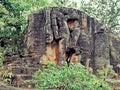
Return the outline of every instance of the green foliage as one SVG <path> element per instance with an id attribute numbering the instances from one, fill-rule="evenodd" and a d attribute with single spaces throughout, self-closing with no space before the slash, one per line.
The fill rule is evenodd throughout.
<path id="1" fill-rule="evenodd" d="M 49 2 L 49 0 L 0 0 L 0 10 L 1 8 L 0 13 L 0 43 L 3 43 L 4 41 L 4 45 L 1 45 L 1 47 L 5 47 L 6 49 L 6 47 L 12 49 L 13 52 L 18 52 L 19 50 L 21 38 L 24 33 L 25 27 L 26 29 L 27 23 L 28 15 L 35 11 L 40 9 L 46 7 L 54 6 L 54 2 L 52 1 Z M 17 51 L 16 49 L 17 47 Z"/>
<path id="2" fill-rule="evenodd" d="M 1 79 L 5 82 L 11 84 L 11 79 L 12 81 L 13 74 L 7 70 L 3 70 L 1 73 Z"/>
<path id="3" fill-rule="evenodd" d="M 107 66 L 100 70 L 97 70 L 97 73 L 99 77 L 100 78 L 104 80 L 104 79 L 108 79 L 112 78 L 116 75 L 115 71 L 114 71 L 112 66 L 111 65 L 107 65 Z"/>
<path id="4" fill-rule="evenodd" d="M 55 4 L 55 6 L 60 7 L 66 7 L 73 8 L 77 8 L 77 2 L 76 2 L 73 0 L 74 1 L 68 0 L 53 0 L 53 1 Z"/>
<path id="5" fill-rule="evenodd" d="M 21 14 L 22 9 L 18 7 L 21 5 L 15 1 L 14 2 L 11 0 L 12 1 L 8 0 L 1 0 L 0 3 L 1 1 L 1 5 L 4 9 L 4 12 L 0 14 L 1 18 L 0 19 L 3 24 L 1 25 L 0 26 L 0 42 L 1 44 L 2 42 L 1 47 L 4 47 L 6 51 L 6 48 L 11 48 L 13 49 L 17 47 L 16 45 L 18 44 L 15 42 L 15 39 L 17 39 L 16 36 L 18 37 L 22 34 L 23 30 L 22 32 L 22 25 L 25 24 L 23 23 L 27 21 L 23 20 L 23 18 Z M 19 37 L 18 40 L 19 42 Z"/>
<path id="6" fill-rule="evenodd" d="M 120 1 L 118 0 L 90 0 L 89 2 L 85 2 L 85 0 L 82 0 L 81 8 L 79 9 L 81 9 L 88 14 L 98 19 L 101 23 L 106 24 L 107 24 L 107 26 L 111 31 L 115 33 L 119 33 L 120 31 Z"/>
<path id="7" fill-rule="evenodd" d="M 112 90 L 109 86 L 108 84 L 101 80 L 99 80 L 93 75 L 88 71 L 85 68 L 85 67 L 80 64 L 71 64 L 70 67 L 66 67 L 68 66 L 65 64 L 62 66 L 57 66 L 51 63 L 50 63 L 46 66 L 48 67 L 43 68 L 43 70 L 40 70 L 36 72 L 33 76 L 33 80 L 32 80 L 35 84 L 36 88 L 42 89 L 49 88 L 62 88 L 64 90 Z"/>

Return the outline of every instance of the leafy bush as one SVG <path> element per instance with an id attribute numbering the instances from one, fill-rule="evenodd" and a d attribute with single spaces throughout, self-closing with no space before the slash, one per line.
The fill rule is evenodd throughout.
<path id="1" fill-rule="evenodd" d="M 32 82 L 35 83 L 35 87 L 41 90 L 42 89 L 44 90 L 46 88 L 53 88 L 65 90 L 112 90 L 110 86 L 108 84 L 101 80 L 98 80 L 94 75 L 90 74 L 90 72 L 85 69 L 85 67 L 80 64 L 71 64 L 70 67 L 66 67 L 68 66 L 65 64 L 62 66 L 57 66 L 51 63 L 48 64 L 48 65 L 41 70 L 39 70 L 33 75 L 33 79 Z"/>
<path id="2" fill-rule="evenodd" d="M 11 52 L 12 54 L 12 48 L 8 47 L 1 47 L 0 45 L 0 67 L 3 66 L 4 56 L 7 52 Z"/>
<path id="3" fill-rule="evenodd" d="M 98 70 L 97 71 L 97 76 L 102 79 L 109 79 L 115 77 L 113 76 L 117 76 L 116 75 L 115 71 L 114 71 L 112 66 L 110 65 L 105 65 L 107 66 L 102 69 Z"/>

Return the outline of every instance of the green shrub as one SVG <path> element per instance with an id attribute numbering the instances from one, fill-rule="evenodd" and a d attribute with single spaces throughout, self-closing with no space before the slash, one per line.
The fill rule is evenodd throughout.
<path id="1" fill-rule="evenodd" d="M 3 66 L 4 57 L 5 53 L 10 52 L 12 52 L 12 48 L 8 47 L 4 48 L 6 47 L 1 47 L 0 45 L 0 67 Z"/>
<path id="2" fill-rule="evenodd" d="M 35 87 L 39 89 L 40 90 L 47 88 L 58 88 L 56 89 L 62 88 L 62 90 L 112 90 L 110 86 L 106 83 L 104 81 L 100 80 L 97 79 L 96 76 L 90 74 L 89 71 L 86 70 L 85 67 L 80 64 L 71 64 L 70 67 L 66 67 L 68 66 L 65 64 L 62 66 L 57 66 L 51 63 L 49 63 L 46 67 L 41 70 L 39 70 L 33 75 L 33 79 L 32 82 L 35 83 Z"/>
<path id="3" fill-rule="evenodd" d="M 97 72 L 97 76 L 100 78 L 104 80 L 107 79 L 114 78 L 112 77 L 116 76 L 116 74 L 114 70 L 113 71 L 113 66 L 109 65 L 105 65 L 107 66 L 101 69 L 98 69 Z"/>

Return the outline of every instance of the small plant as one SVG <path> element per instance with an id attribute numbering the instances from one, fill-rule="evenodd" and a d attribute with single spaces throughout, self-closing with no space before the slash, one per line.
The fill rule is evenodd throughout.
<path id="1" fill-rule="evenodd" d="M 1 76 L 3 81 L 7 83 L 11 84 L 11 81 L 13 76 L 12 72 L 7 71 L 9 70 L 5 70 L 1 72 Z"/>
<path id="2" fill-rule="evenodd" d="M 106 80 L 104 79 L 109 79 L 114 77 L 116 75 L 115 71 L 114 71 L 112 66 L 110 65 L 106 65 L 103 69 L 99 70 L 97 70 L 97 74 L 99 78 L 100 76 L 100 78 Z"/>
<path id="3" fill-rule="evenodd" d="M 66 64 L 66 63 L 62 66 L 58 66 L 54 64 L 50 63 L 44 68 L 45 69 L 39 70 L 33 75 L 33 78 L 32 82 L 35 83 L 35 87 L 39 89 L 40 90 L 44 90 L 46 88 L 50 88 L 54 89 L 54 88 L 58 89 L 67 90 L 112 90 L 110 86 L 102 80 L 99 80 L 95 77 L 97 76 L 91 75 L 91 73 L 85 69 L 85 67 L 80 64 L 71 64 L 68 68 Z"/>

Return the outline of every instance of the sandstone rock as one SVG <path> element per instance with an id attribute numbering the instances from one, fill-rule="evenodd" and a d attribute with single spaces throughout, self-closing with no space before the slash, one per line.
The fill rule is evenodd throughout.
<path id="1" fill-rule="evenodd" d="M 115 36 L 111 36 L 110 50 L 110 62 L 113 66 L 113 67 L 116 72 L 119 71 L 120 71 L 120 68 L 118 67 L 117 67 L 120 63 L 120 38 L 116 38 Z M 119 73 L 120 75 L 120 72 L 118 72 Z M 119 69 L 119 70 L 118 71 L 118 69 Z"/>
<path id="2" fill-rule="evenodd" d="M 68 55 L 66 53 L 68 48 L 72 48 L 76 50 L 76 51 L 72 56 L 71 61 L 74 62 L 80 62 L 84 65 L 88 64 L 94 68 L 96 67 L 100 68 L 102 65 L 103 67 L 107 64 L 110 64 L 109 55 L 109 45 L 107 33 L 106 34 L 105 28 L 101 29 L 100 29 L 103 25 L 97 21 L 97 20 L 78 10 L 69 8 L 46 8 L 44 9 L 43 9 L 30 15 L 29 14 L 28 25 L 27 30 L 26 30 L 24 42 L 25 48 L 27 48 L 28 52 L 34 52 L 35 56 L 39 59 L 41 64 L 47 64 L 49 60 L 50 61 L 60 65 L 61 64 L 65 61 Z M 99 62 L 101 62 L 101 65 L 98 65 Z M 101 58 L 104 60 L 103 61 L 99 59 Z M 104 30 L 104 32 L 100 32 L 103 30 Z M 76 49 L 77 47 L 77 51 Z M 89 64 L 88 62 L 89 60 Z"/>
<path id="3" fill-rule="evenodd" d="M 110 58 L 109 51 L 110 53 L 109 48 L 110 48 L 109 45 L 108 36 L 105 32 L 103 29 L 103 31 L 100 29 L 101 30 L 96 33 L 95 34 L 95 53 L 94 51 L 95 57 L 94 56 L 95 60 L 95 66 L 96 70 L 97 68 L 101 69 L 105 67 L 110 64 Z"/>

